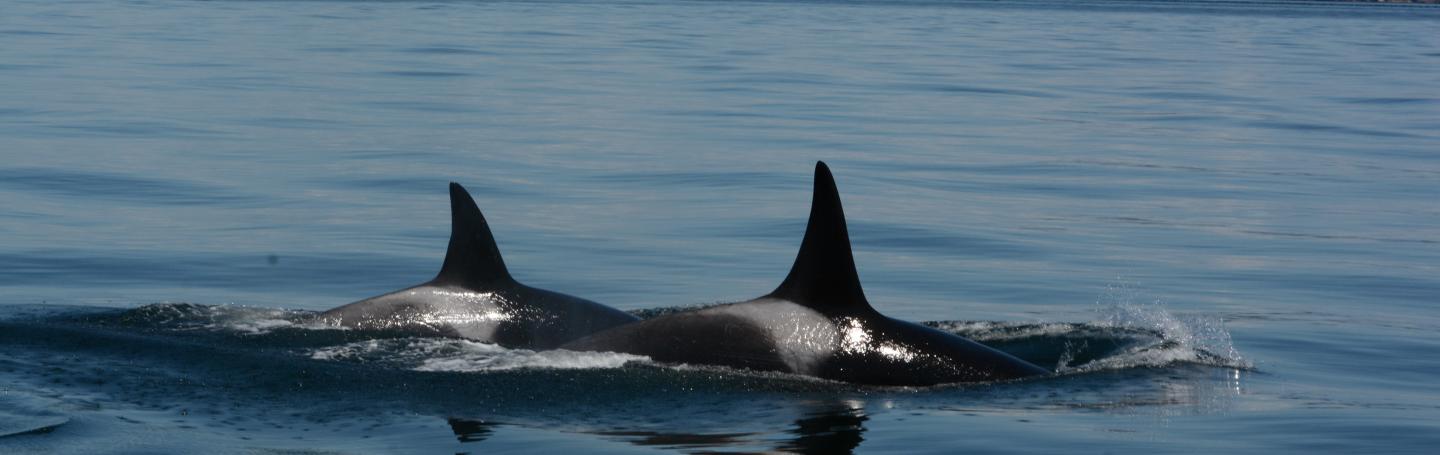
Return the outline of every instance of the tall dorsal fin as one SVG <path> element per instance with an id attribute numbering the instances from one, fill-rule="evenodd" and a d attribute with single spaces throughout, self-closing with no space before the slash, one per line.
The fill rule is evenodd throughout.
<path id="1" fill-rule="evenodd" d="M 806 232 L 794 265 L 785 280 L 768 296 L 789 300 L 827 314 L 848 314 L 873 311 L 863 293 L 855 266 L 841 203 L 835 182 L 827 166 L 822 162 L 817 162 L 811 211 Z"/>
<path id="2" fill-rule="evenodd" d="M 451 182 L 449 187 L 450 191 L 452 222 L 451 237 L 442 269 L 432 282 L 450 284 L 474 285 L 512 280 L 504 263 L 492 234 L 485 219 L 470 194 L 459 183 Z"/>

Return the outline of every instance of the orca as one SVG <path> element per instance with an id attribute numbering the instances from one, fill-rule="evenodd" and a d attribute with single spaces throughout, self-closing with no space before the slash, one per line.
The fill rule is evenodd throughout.
<path id="1" fill-rule="evenodd" d="M 818 161 L 815 171 L 814 192 L 808 225 L 797 256 L 788 276 L 774 291 L 757 299 L 674 313 L 608 329 L 561 346 L 566 350 L 615 352 L 646 356 L 660 363 L 710 365 L 753 370 L 784 372 L 858 384 L 893 386 L 924 386 L 944 383 L 985 382 L 1045 375 L 1051 372 L 1000 351 L 950 333 L 884 316 L 869 304 L 863 292 L 855 265 L 838 191 L 827 165 Z"/>
<path id="2" fill-rule="evenodd" d="M 452 229 L 447 252 L 441 270 L 435 278 L 422 284 L 355 302 L 323 312 L 318 316 L 323 323 L 358 329 L 400 333 L 408 335 L 454 337 L 497 344 L 504 347 L 537 350 L 552 349 L 572 340 L 612 327 L 638 320 L 635 316 L 589 300 L 524 285 L 511 278 L 486 221 L 470 194 L 458 183 L 450 182 Z"/>

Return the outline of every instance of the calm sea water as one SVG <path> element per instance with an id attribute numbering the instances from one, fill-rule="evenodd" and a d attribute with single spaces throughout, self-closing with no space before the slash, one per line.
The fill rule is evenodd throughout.
<path id="1" fill-rule="evenodd" d="M 380 452 L 1035 452 L 1431 452 L 1440 441 L 1440 312 L 1440 8 L 1368 4 L 1177 1 L 577 1 L 10 1 L 0 15 L 0 450 L 7 453 Z M 1017 383 L 899 390 L 844 386 L 789 377 L 653 365 L 596 355 L 533 353 L 439 338 L 367 341 L 351 333 L 295 325 L 298 316 L 426 280 L 437 271 L 449 232 L 446 182 L 459 181 L 475 194 L 517 279 L 634 311 L 746 299 L 771 291 L 787 271 L 804 228 L 814 161 L 828 162 L 838 178 L 866 291 L 879 310 L 1015 350 L 1037 346 L 1059 377 Z"/>

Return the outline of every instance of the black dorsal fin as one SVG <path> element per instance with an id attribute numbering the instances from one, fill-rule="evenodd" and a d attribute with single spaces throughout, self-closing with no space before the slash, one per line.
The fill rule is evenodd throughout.
<path id="1" fill-rule="evenodd" d="M 806 232 L 794 265 L 785 280 L 768 296 L 792 301 L 826 314 L 848 314 L 873 311 L 863 293 L 854 261 L 838 190 L 828 167 L 822 162 L 817 162 L 811 211 Z"/>
<path id="2" fill-rule="evenodd" d="M 477 285 L 512 280 L 504 263 L 492 234 L 485 219 L 470 194 L 459 183 L 451 182 L 449 187 L 450 191 L 452 222 L 452 231 L 446 256 L 441 270 L 433 282 L 446 284 Z"/>

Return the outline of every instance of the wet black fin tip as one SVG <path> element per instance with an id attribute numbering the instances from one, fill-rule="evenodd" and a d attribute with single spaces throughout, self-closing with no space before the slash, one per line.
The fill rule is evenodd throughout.
<path id="1" fill-rule="evenodd" d="M 471 195 L 461 184 L 451 181 L 449 185 L 451 204 L 452 223 L 450 240 L 443 266 L 433 282 L 460 284 L 478 284 L 512 280 L 504 263 L 487 222 Z"/>
<path id="2" fill-rule="evenodd" d="M 873 312 L 863 292 L 856 269 L 845 219 L 836 183 L 828 166 L 822 161 L 816 161 L 811 210 L 804 238 L 791 270 L 783 282 L 769 296 L 793 301 L 821 312 L 836 313 Z"/>

